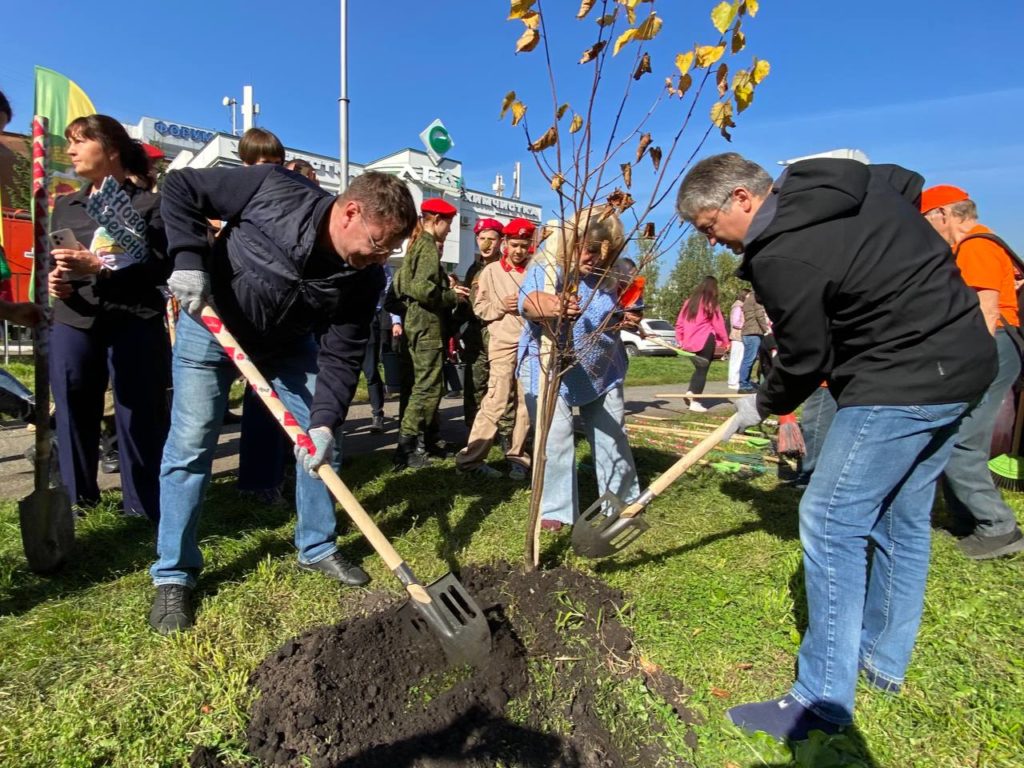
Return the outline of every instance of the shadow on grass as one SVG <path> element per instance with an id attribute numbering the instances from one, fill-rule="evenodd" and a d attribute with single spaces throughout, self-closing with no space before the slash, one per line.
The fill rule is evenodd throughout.
<path id="1" fill-rule="evenodd" d="M 853 768 L 881 768 L 871 754 L 867 741 L 856 726 L 851 726 L 844 733 L 830 737 L 818 732 L 812 733 L 809 739 L 788 745 L 792 758 L 786 762 L 769 763 L 761 759 L 748 765 L 748 768 L 814 768 L 818 767 Z"/>
<path id="2" fill-rule="evenodd" d="M 407 530 L 412 526 L 432 519 L 436 520 L 439 530 L 437 554 L 454 573 L 461 568 L 456 555 L 466 547 L 493 509 L 509 500 L 523 485 L 507 478 L 491 480 L 457 474 L 453 464 L 449 461 L 419 469 L 391 472 L 389 460 L 375 456 L 355 460 L 349 468 L 353 481 L 386 472 L 383 488 L 361 501 L 386 537 L 390 538 Z M 373 550 L 365 539 L 359 538 L 345 549 L 355 556 L 366 556 Z M 452 500 L 456 498 L 472 499 L 461 514 L 453 514 Z M 377 512 L 398 505 L 405 507 L 401 512 L 379 516 Z"/>
<path id="3" fill-rule="evenodd" d="M 630 569 L 649 564 L 659 564 L 679 555 L 710 545 L 718 541 L 759 531 L 764 531 L 783 539 L 795 539 L 799 536 L 797 509 L 799 502 L 799 493 L 787 487 L 762 488 L 754 484 L 730 479 L 723 479 L 718 484 L 718 492 L 736 501 L 745 502 L 757 514 L 758 519 L 745 522 L 730 529 L 710 533 L 682 545 L 625 559 L 605 560 L 595 566 L 597 573 L 611 573 Z M 663 451 L 640 448 L 634 451 L 639 466 L 649 475 L 648 482 L 674 463 L 678 457 Z"/>
<path id="4" fill-rule="evenodd" d="M 114 500 L 107 494 L 104 498 L 102 511 L 94 512 L 95 519 L 80 521 L 77 526 L 75 547 L 71 560 L 62 570 L 48 577 L 41 577 L 29 571 L 21 552 L 4 555 L 1 568 L 10 572 L 10 588 L 0 595 L 0 615 L 15 615 L 23 613 L 48 600 L 71 597 L 95 585 L 117 579 L 128 573 L 148 568 L 156 556 L 156 528 L 146 520 L 118 516 L 113 510 Z M 233 484 L 219 483 L 209 487 L 199 528 L 201 538 L 216 536 L 236 537 L 255 529 L 279 527 L 294 516 L 294 511 L 286 506 L 256 506 L 238 496 Z M 217 570 L 203 576 L 214 591 L 218 582 L 237 578 L 267 555 L 287 551 L 291 546 L 279 539 L 274 539 Z"/>

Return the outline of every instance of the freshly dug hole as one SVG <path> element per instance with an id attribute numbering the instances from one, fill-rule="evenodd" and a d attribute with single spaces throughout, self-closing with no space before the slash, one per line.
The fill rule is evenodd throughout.
<path id="1" fill-rule="evenodd" d="M 494 636 L 491 659 L 484 669 L 448 668 L 437 640 L 418 632 L 396 615 L 397 601 L 370 614 L 309 632 L 285 644 L 256 670 L 251 681 L 260 691 L 248 730 L 248 751 L 268 765 L 309 765 L 321 767 L 446 768 L 450 766 L 564 766 L 568 768 L 613 768 L 625 766 L 689 765 L 679 747 L 696 743 L 683 724 L 693 718 L 681 703 L 687 692 L 680 682 L 635 658 L 631 634 L 616 618 L 623 602 L 621 593 L 582 573 L 564 568 L 529 573 L 502 564 L 464 570 L 460 579 L 486 612 Z"/>

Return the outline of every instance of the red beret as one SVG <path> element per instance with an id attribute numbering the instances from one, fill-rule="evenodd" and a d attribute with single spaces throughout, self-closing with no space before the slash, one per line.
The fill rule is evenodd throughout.
<path id="1" fill-rule="evenodd" d="M 949 185 L 936 185 L 923 191 L 920 202 L 920 210 L 922 214 L 934 209 L 964 201 L 969 199 L 967 192 L 957 187 Z"/>
<path id="2" fill-rule="evenodd" d="M 507 237 L 521 239 L 532 239 L 535 231 L 535 225 L 531 222 L 522 218 L 515 218 L 506 224 L 501 232 Z"/>
<path id="3" fill-rule="evenodd" d="M 147 157 L 151 160 L 159 160 L 165 158 L 165 154 L 157 147 L 148 143 L 142 142 L 142 146 Z"/>
<path id="4" fill-rule="evenodd" d="M 478 219 L 474 227 L 474 234 L 478 234 L 485 230 L 492 230 L 500 234 L 502 233 L 503 227 L 502 223 L 495 219 L 491 218 L 481 218 L 483 219 Z"/>
<path id="5" fill-rule="evenodd" d="M 447 217 L 454 217 L 457 212 L 456 208 L 442 198 L 430 198 L 424 200 L 421 206 L 421 212 L 435 214 Z"/>

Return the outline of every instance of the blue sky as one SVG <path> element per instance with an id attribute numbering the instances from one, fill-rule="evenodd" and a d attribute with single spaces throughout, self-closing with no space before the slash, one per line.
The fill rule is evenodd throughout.
<path id="1" fill-rule="evenodd" d="M 869 0 L 841 3 L 806 0 L 763 0 L 757 17 L 744 22 L 748 46 L 731 67 L 749 65 L 752 54 L 771 63 L 772 73 L 758 89 L 752 108 L 738 116 L 731 146 L 714 134 L 700 154 L 732 148 L 771 168 L 777 160 L 838 147 L 859 147 L 876 162 L 896 162 L 921 172 L 928 182 L 963 185 L 979 203 L 982 219 L 1024 253 L 1024 221 L 1013 189 L 1024 173 L 1024 87 L 1019 80 L 1019 36 L 1024 27 L 1024 2 L 1001 0 L 984 5 L 984 12 L 946 0 L 916 3 Z M 338 6 L 328 1 L 282 4 L 263 0 L 142 4 L 117 0 L 91 4 L 46 2 L 48 45 L 34 43 L 40 5 L 18 3 L 5 10 L 5 37 L 0 60 L 0 84 L 17 112 L 11 130 L 25 130 L 32 106 L 32 64 L 47 65 L 78 81 L 101 111 L 131 123 L 146 115 L 229 131 L 228 112 L 220 103 L 224 94 L 241 98 L 242 84 L 252 83 L 263 112 L 259 123 L 277 132 L 288 147 L 337 155 Z M 488 191 L 497 171 L 510 183 L 513 162 L 524 163 L 523 198 L 551 207 L 555 198 L 536 172 L 522 132 L 496 120 L 502 95 L 513 88 L 530 107 L 526 119 L 537 134 L 551 122 L 551 99 L 540 49 L 517 56 L 512 51 L 523 24 L 506 20 L 508 0 L 454 0 L 432 4 L 403 0 L 350 1 L 351 159 L 362 163 L 418 143 L 417 135 L 435 116 L 443 119 L 457 144 L 450 156 L 463 161 L 467 186 Z M 714 3 L 661 0 L 654 5 L 666 23 L 650 49 L 655 71 L 636 85 L 638 97 L 656 93 L 677 52 L 717 39 L 708 16 Z M 545 7 L 562 101 L 583 105 L 590 69 L 574 63 L 596 35 L 593 20 L 572 20 L 576 0 L 548 0 Z M 660 106 L 648 126 L 659 144 L 681 124 L 681 103 Z M 707 123 L 709 101 L 699 106 L 680 149 L 688 154 Z M 635 174 L 633 194 L 641 200 L 651 175 Z M 614 66 L 630 70 L 635 50 L 626 46 Z M 602 85 L 602 94 L 619 93 L 622 71 Z M 646 109 L 649 98 L 637 99 L 626 115 L 634 119 Z"/>

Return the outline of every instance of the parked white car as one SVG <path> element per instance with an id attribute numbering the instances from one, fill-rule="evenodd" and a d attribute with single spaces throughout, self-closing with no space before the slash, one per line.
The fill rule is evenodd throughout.
<path id="1" fill-rule="evenodd" d="M 674 356 L 678 354 L 673 348 L 679 348 L 675 336 L 675 330 L 673 325 L 663 319 L 643 319 L 640 323 L 646 337 L 655 337 L 660 341 L 653 341 L 648 338 L 644 338 L 640 334 L 625 330 L 621 330 L 621 338 L 623 342 L 628 356 L 642 355 L 661 356 Z M 666 342 L 671 348 L 667 347 L 661 342 Z"/>

